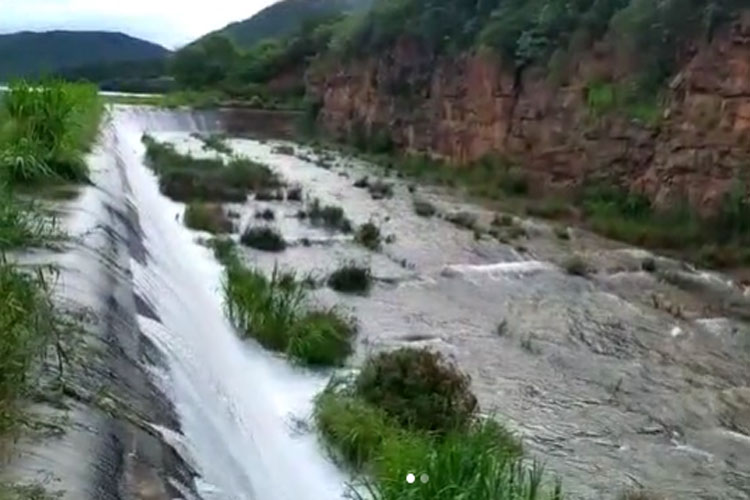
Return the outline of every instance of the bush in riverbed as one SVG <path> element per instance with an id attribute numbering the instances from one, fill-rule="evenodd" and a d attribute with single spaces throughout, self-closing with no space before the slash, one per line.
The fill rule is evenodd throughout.
<path id="1" fill-rule="evenodd" d="M 351 262 L 340 267 L 329 276 L 327 283 L 334 290 L 345 293 L 365 293 L 369 291 L 372 285 L 372 275 L 369 267 L 357 265 L 356 263 Z"/>
<path id="2" fill-rule="evenodd" d="M 332 205 L 322 205 L 319 199 L 315 198 L 310 205 L 306 213 L 309 219 L 313 225 L 323 226 L 331 230 L 340 230 L 345 233 L 351 232 L 352 228 L 351 223 L 341 207 Z"/>
<path id="3" fill-rule="evenodd" d="M 529 465 L 521 458 L 522 450 L 520 442 L 500 424 L 491 420 L 479 420 L 472 417 L 462 428 L 451 426 L 444 432 L 437 433 L 403 426 L 387 410 L 366 400 L 354 384 L 333 380 L 315 400 L 314 416 L 319 431 L 336 456 L 357 470 L 367 472 L 366 488 L 375 500 L 399 500 L 406 498 L 420 500 L 454 500 L 459 497 L 474 500 L 558 500 L 563 497 L 559 487 L 550 492 L 542 487 L 542 469 L 535 464 Z M 441 387 L 421 387 L 416 396 L 428 399 L 437 395 L 439 401 L 443 394 Z M 416 486 L 403 480 L 410 473 L 416 473 L 418 482 L 422 473 L 429 475 L 429 480 Z M 392 387 L 397 388 L 399 381 L 408 386 L 412 374 L 400 372 L 393 377 Z M 402 389 L 395 389 L 397 396 L 405 393 Z"/>
<path id="4" fill-rule="evenodd" d="M 286 351 L 290 357 L 302 360 L 309 365 L 331 366 L 340 364 L 351 352 L 351 340 L 356 332 L 353 323 L 342 316 L 334 309 L 324 311 L 310 311 L 299 318 L 291 331 L 288 345 Z"/>
<path id="5" fill-rule="evenodd" d="M 425 200 L 416 199 L 413 204 L 415 212 L 418 216 L 423 217 L 432 217 L 437 212 L 433 204 Z"/>
<path id="6" fill-rule="evenodd" d="M 577 255 L 575 255 L 566 259 L 564 263 L 563 262 L 563 267 L 567 273 L 571 275 L 584 277 L 588 275 L 590 271 L 589 267 L 582 257 Z"/>
<path id="7" fill-rule="evenodd" d="M 260 219 L 266 220 L 267 221 L 271 221 L 275 219 L 275 212 L 270 208 L 264 208 L 266 209 L 256 211 L 255 214 L 255 218 Z"/>
<path id="8" fill-rule="evenodd" d="M 386 182 L 381 180 L 377 180 L 373 182 L 370 182 L 368 186 L 368 190 L 372 198 L 376 200 L 387 198 L 391 198 L 393 195 L 393 188 L 392 184 Z"/>
<path id="9" fill-rule="evenodd" d="M 161 191 L 167 196 L 178 201 L 227 201 L 240 202 L 245 201 L 247 192 L 275 189 L 282 185 L 281 179 L 266 166 L 244 158 L 233 158 L 226 165 L 222 160 L 214 158 L 195 158 L 178 153 L 172 145 L 159 142 L 145 134 L 142 139 L 146 147 L 146 159 L 149 166 L 158 174 Z"/>
<path id="10" fill-rule="evenodd" d="M 209 150 L 213 150 L 219 153 L 231 155 L 233 151 L 226 142 L 226 136 L 219 134 L 212 134 L 208 136 L 198 136 L 203 143 L 203 148 L 205 151 Z"/>
<path id="11" fill-rule="evenodd" d="M 368 222 L 359 226 L 355 235 L 355 241 L 365 247 L 373 251 L 378 250 L 381 246 L 381 241 L 382 239 L 379 227 L 372 222 Z"/>
<path id="12" fill-rule="evenodd" d="M 279 231 L 273 228 L 266 226 L 253 226 L 246 229 L 241 236 L 240 241 L 243 245 L 260 250 L 271 252 L 279 252 L 286 249 L 286 243 Z"/>
<path id="13" fill-rule="evenodd" d="M 221 206 L 217 204 L 196 202 L 192 202 L 186 208 L 184 220 L 186 226 L 193 229 L 200 230 L 212 233 L 227 233 L 231 232 L 233 228 L 233 224 L 226 216 Z"/>
<path id="14" fill-rule="evenodd" d="M 287 201 L 302 201 L 302 191 L 303 191 L 301 186 L 293 186 L 288 188 L 286 192 L 286 197 Z"/>
<path id="15" fill-rule="evenodd" d="M 351 339 L 356 332 L 355 326 L 333 309 L 320 311 L 309 309 L 307 302 L 308 287 L 305 280 L 299 280 L 295 274 L 274 269 L 270 279 L 258 270 L 249 270 L 236 263 L 228 266 L 224 285 L 225 303 L 230 320 L 244 333 L 255 338 L 265 347 L 285 353 L 294 359 L 310 365 L 339 365 L 351 351 Z"/>
<path id="16" fill-rule="evenodd" d="M 453 429 L 466 427 L 474 417 L 477 406 L 477 400 L 471 392 L 469 377 L 457 370 L 455 366 L 446 362 L 440 354 L 423 349 L 402 348 L 398 350 L 379 354 L 369 359 L 365 364 L 356 380 L 355 385 L 357 394 L 373 405 L 382 409 L 404 427 L 426 431 L 445 432 Z"/>

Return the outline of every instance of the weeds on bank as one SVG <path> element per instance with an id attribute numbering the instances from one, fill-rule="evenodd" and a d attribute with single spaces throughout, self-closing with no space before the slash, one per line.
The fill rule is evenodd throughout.
<path id="1" fill-rule="evenodd" d="M 195 158 L 179 153 L 172 145 L 158 142 L 148 135 L 143 135 L 142 140 L 146 147 L 146 159 L 148 164 L 159 176 L 160 189 L 166 195 L 174 200 L 187 202 L 194 201 L 229 201 L 240 202 L 245 200 L 249 191 L 258 191 L 278 188 L 283 184 L 278 176 L 266 166 L 244 158 L 232 158 L 226 165 L 223 160 L 212 158 Z"/>
<path id="2" fill-rule="evenodd" d="M 401 349 L 369 358 L 359 376 L 349 381 L 335 380 L 316 398 L 314 415 L 319 431 L 335 455 L 357 471 L 368 475 L 361 487 L 351 494 L 360 499 L 365 491 L 368 497 L 386 500 L 417 499 L 453 500 L 457 498 L 484 500 L 508 499 L 512 500 L 557 499 L 563 497 L 558 485 L 551 490 L 542 486 L 543 470 L 537 463 L 528 464 L 522 457 L 522 449 L 518 440 L 496 421 L 479 419 L 476 414 L 476 400 L 468 388 L 468 378 L 435 353 L 417 349 Z M 416 475 L 416 484 L 409 484 L 404 480 L 409 472 Z"/>
<path id="3" fill-rule="evenodd" d="M 26 183 L 57 179 L 80 181 L 87 177 L 88 169 L 83 157 L 96 139 L 99 123 L 104 109 L 94 85 L 68 83 L 49 79 L 36 85 L 23 81 L 13 83 L 0 101 L 0 167 L 9 183 Z"/>
<path id="4" fill-rule="evenodd" d="M 330 275 L 327 281 L 329 287 L 337 291 L 344 293 L 351 293 L 364 294 L 368 292 L 372 285 L 372 275 L 369 267 L 357 264 L 352 261 L 341 266 Z"/>
<path id="5" fill-rule="evenodd" d="M 291 358 L 310 365 L 340 365 L 351 351 L 351 341 L 356 329 L 350 320 L 344 317 L 335 309 L 317 310 L 310 307 L 307 286 L 293 273 L 275 269 L 269 278 L 258 269 L 249 269 L 236 264 L 227 266 L 224 284 L 225 303 L 228 315 L 237 328 L 269 349 L 286 353 Z"/>
<path id="6" fill-rule="evenodd" d="M 222 209 L 221 205 L 210 203 L 192 202 L 186 208 L 184 219 L 186 226 L 193 229 L 200 230 L 212 233 L 230 233 L 233 228 L 233 224 L 227 217 Z"/>

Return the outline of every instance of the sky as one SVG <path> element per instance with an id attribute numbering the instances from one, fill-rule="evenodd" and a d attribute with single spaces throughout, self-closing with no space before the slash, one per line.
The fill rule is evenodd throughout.
<path id="1" fill-rule="evenodd" d="M 228 23 L 246 19 L 275 0 L 0 0 L 0 34 L 24 30 L 41 31 L 57 29 L 118 31 L 164 45 L 168 48 L 173 49 L 185 44 L 204 34 L 222 27 Z"/>

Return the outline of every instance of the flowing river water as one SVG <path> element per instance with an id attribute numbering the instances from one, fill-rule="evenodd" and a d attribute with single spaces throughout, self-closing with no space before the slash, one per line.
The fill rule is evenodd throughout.
<path id="1" fill-rule="evenodd" d="M 305 195 L 341 206 L 355 225 L 374 220 L 393 240 L 378 252 L 367 251 L 345 236 L 312 227 L 295 216 L 303 204 L 289 201 L 254 201 L 226 206 L 239 214 L 238 229 L 253 222 L 255 210 L 271 208 L 290 248 L 278 255 L 242 249 L 246 262 L 270 271 L 276 265 L 324 276 L 345 261 L 368 262 L 377 281 L 369 296 L 343 296 L 323 287 L 315 291 L 315 301 L 344 308 L 357 318 L 359 329 L 353 367 L 371 351 L 407 345 L 426 346 L 442 351 L 469 374 L 483 411 L 504 421 L 524 438 L 528 453 L 544 461 L 550 471 L 560 476 L 571 498 L 614 498 L 624 487 L 647 487 L 676 499 L 750 499 L 750 302 L 741 286 L 725 276 L 700 271 L 674 260 L 655 257 L 656 273 L 640 269 L 649 252 L 618 245 L 574 229 L 566 240 L 543 221 L 516 219 L 525 234 L 506 243 L 460 228 L 438 215 L 468 211 L 487 227 L 495 214 L 437 189 L 417 187 L 417 195 L 437 206 L 437 217 L 423 218 L 413 213 L 413 186 L 393 176 L 394 197 L 377 200 L 352 184 L 363 175 L 377 176 L 375 168 L 341 155 L 325 161 L 303 146 L 295 145 L 295 155 L 278 152 L 278 142 L 237 138 L 226 141 L 236 153 L 269 165 L 290 183 L 302 185 Z M 136 326 L 154 353 L 135 356 L 148 370 L 148 379 L 167 400 L 174 418 L 148 420 L 191 468 L 180 480 L 172 474 L 176 490 L 208 500 L 333 500 L 341 497 L 348 477 L 331 462 L 307 424 L 313 399 L 332 373 L 304 370 L 238 336 L 223 315 L 220 265 L 199 241 L 204 235 L 185 228 L 181 221 L 184 206 L 160 195 L 155 175 L 144 165 L 141 136 L 145 131 L 195 155 L 208 154 L 190 133 L 222 130 L 220 116 L 117 107 L 92 163 L 94 187 L 67 206 L 69 230 L 78 238 L 116 221 L 129 214 L 118 237 L 129 250 L 116 279 L 129 282 Z M 87 275 L 90 243 L 62 258 L 73 275 Z M 575 252 L 595 271 L 587 277 L 568 275 L 561 264 Z M 102 302 L 95 291 L 83 292 L 72 286 L 80 302 Z M 98 492 L 68 498 L 111 498 Z M 114 293 L 103 307 L 109 308 L 120 299 Z M 76 491 L 75 481 L 63 481 L 66 490 Z M 71 295 L 63 278 L 60 291 Z M 69 278 L 68 287 L 86 278 Z"/>

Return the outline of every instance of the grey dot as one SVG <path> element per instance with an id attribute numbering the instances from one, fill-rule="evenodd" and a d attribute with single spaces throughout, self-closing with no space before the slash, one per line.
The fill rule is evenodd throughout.
<path id="1" fill-rule="evenodd" d="M 429 478 L 428 474 L 424 473 L 420 476 L 420 480 L 421 482 L 426 484 L 429 480 Z"/>

